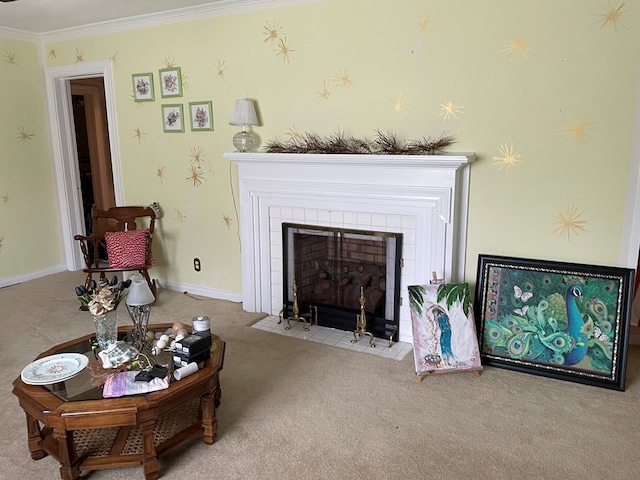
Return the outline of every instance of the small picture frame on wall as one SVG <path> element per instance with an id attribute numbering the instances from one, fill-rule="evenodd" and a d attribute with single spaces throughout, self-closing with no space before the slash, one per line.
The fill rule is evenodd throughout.
<path id="1" fill-rule="evenodd" d="M 132 74 L 132 78 L 134 95 L 134 100 L 137 102 L 151 102 L 155 100 L 153 77 L 153 73 L 138 73 Z"/>
<path id="2" fill-rule="evenodd" d="M 163 121 L 163 131 L 167 133 L 184 133 L 185 129 L 184 125 L 183 104 L 163 104 L 161 108 Z"/>
<path id="3" fill-rule="evenodd" d="M 212 101 L 203 101 L 199 102 L 189 102 L 189 108 L 191 127 L 191 131 L 213 131 L 212 106 Z"/>
<path id="4" fill-rule="evenodd" d="M 631 295 L 634 273 L 632 269 L 483 255 L 479 255 L 475 306 L 481 357 L 486 365 L 616 390 L 624 391 L 631 304 Z"/>
<path id="5" fill-rule="evenodd" d="M 172 68 L 159 69 L 161 92 L 161 98 L 182 97 L 183 94 L 182 87 L 181 67 L 170 67 Z"/>

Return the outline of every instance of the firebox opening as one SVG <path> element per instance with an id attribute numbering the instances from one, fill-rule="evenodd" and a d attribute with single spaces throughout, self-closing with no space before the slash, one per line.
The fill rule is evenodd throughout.
<path id="1" fill-rule="evenodd" d="M 300 312 L 308 312 L 312 306 L 317 312 L 318 325 L 354 332 L 357 325 L 357 316 L 361 311 L 361 294 L 364 298 L 367 328 L 376 337 L 397 341 L 399 320 L 402 233 L 375 232 L 328 227 L 283 223 L 282 227 L 283 241 L 283 280 L 284 316 L 289 315 L 293 306 L 293 288 L 294 276 L 297 287 L 297 300 Z"/>

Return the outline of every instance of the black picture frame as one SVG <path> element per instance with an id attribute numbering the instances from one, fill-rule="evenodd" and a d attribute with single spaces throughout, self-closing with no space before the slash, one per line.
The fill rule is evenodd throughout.
<path id="1" fill-rule="evenodd" d="M 482 254 L 478 257 L 475 310 L 481 357 L 485 365 L 622 391 L 625 387 L 625 381 L 634 273 L 632 269 L 488 255 Z"/>

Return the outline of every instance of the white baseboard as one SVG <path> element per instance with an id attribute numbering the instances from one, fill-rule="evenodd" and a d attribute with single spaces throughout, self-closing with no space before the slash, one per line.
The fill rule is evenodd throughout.
<path id="1" fill-rule="evenodd" d="M 66 265 L 55 265 L 57 266 L 52 266 L 45 269 L 29 273 L 22 275 L 11 277 L 0 278 L 0 288 L 2 288 L 26 282 L 27 281 L 32 280 L 50 275 L 67 271 Z"/>
<path id="2" fill-rule="evenodd" d="M 171 282 L 155 279 L 158 286 L 165 289 L 175 291 L 217 299 L 226 300 L 237 303 L 242 302 L 242 294 L 204 287 Z"/>

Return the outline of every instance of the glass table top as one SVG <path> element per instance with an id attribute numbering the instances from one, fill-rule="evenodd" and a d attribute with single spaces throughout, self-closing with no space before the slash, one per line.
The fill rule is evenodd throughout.
<path id="1" fill-rule="evenodd" d="M 104 398 L 102 394 L 102 385 L 105 381 L 100 382 L 94 377 L 96 373 L 92 373 L 91 364 L 101 364 L 97 352 L 93 353 L 89 340 L 83 340 L 55 351 L 56 354 L 61 353 L 73 353 L 85 355 L 89 361 L 89 365 L 76 375 L 69 379 L 60 382 L 42 386 L 47 389 L 57 397 L 66 402 L 92 400 L 100 400 Z M 172 357 L 170 352 L 162 352 L 156 357 L 150 357 L 150 361 L 156 364 L 169 365 L 171 374 L 173 364 Z M 172 375 L 170 380 L 174 381 Z"/>

